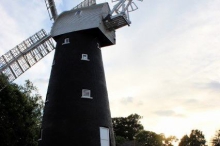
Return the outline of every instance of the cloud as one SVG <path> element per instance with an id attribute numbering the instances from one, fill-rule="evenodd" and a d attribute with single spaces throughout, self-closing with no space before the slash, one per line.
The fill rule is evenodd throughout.
<path id="1" fill-rule="evenodd" d="M 159 111 L 155 111 L 155 115 L 156 114 L 160 116 L 171 116 L 175 115 L 175 112 L 171 110 L 161 110 Z"/>
<path id="2" fill-rule="evenodd" d="M 2 22 L 4 22 L 5 23 L 0 23 L 1 32 L 0 35 L 1 39 L 0 40 L 1 45 L 0 54 L 1 56 L 4 52 L 5 54 L 10 48 L 11 50 L 13 46 L 14 47 L 17 42 L 17 40 L 19 40 L 21 41 L 23 36 L 22 36 L 19 28 L 16 21 L 11 17 L 9 15 L 6 11 L 4 7 L 1 4 L 0 6 L 0 15 Z M 10 45 L 13 44 L 14 46 Z"/>
<path id="3" fill-rule="evenodd" d="M 198 100 L 197 100 L 193 98 L 194 99 L 188 99 L 183 103 L 186 104 L 193 104 L 198 103 Z"/>
<path id="4" fill-rule="evenodd" d="M 213 82 L 208 83 L 208 87 L 211 89 L 219 92 L 220 90 L 220 82 L 215 81 L 211 81 Z"/>
<path id="5" fill-rule="evenodd" d="M 49 80 L 50 79 L 41 78 L 37 78 L 39 79 L 36 79 L 33 81 L 41 84 L 48 84 Z"/>
<path id="6" fill-rule="evenodd" d="M 185 117 L 185 115 L 181 114 L 177 114 L 175 111 L 171 110 L 157 110 L 159 111 L 155 111 L 154 113 L 159 116 L 172 117 Z"/>
<path id="7" fill-rule="evenodd" d="M 220 90 L 220 82 L 216 80 L 217 81 L 208 81 L 204 82 L 196 83 L 194 85 L 195 88 L 203 90 L 212 91 L 219 92 Z"/>
<path id="8" fill-rule="evenodd" d="M 123 104 L 126 104 L 134 102 L 133 101 L 133 97 L 124 97 L 126 98 L 122 98 L 120 102 Z"/>

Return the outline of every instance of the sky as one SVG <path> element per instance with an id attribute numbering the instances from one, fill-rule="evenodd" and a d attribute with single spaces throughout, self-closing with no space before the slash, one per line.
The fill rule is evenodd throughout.
<path id="1" fill-rule="evenodd" d="M 215 135 L 215 131 L 220 129 L 220 41 L 220 0 L 144 0 L 143 2 L 135 1 L 139 9 L 129 14 L 132 22 L 130 27 L 124 27 L 116 31 L 116 45 L 102 48 L 103 60 L 104 65 L 112 117 L 128 116 L 134 112 L 144 117 L 141 122 L 146 130 L 158 133 L 163 133 L 167 136 L 174 135 L 181 139 L 182 136 L 190 133 L 192 129 L 200 129 L 204 134 L 208 145 L 211 138 Z M 43 28 L 49 33 L 53 23 L 50 19 L 45 5 L 44 0 L 18 0 L 13 2 L 2 0 L 0 3 L 0 16 L 1 20 L 0 27 L 0 55 L 2 55 L 38 31 Z M 38 88 L 41 95 L 45 100 L 54 52 L 52 52 L 42 60 L 16 80 L 15 83 L 19 84 L 23 84 L 25 80 L 30 79 Z M 59 14 L 64 11 L 69 10 L 81 2 L 80 0 L 55 0 L 57 9 Z M 110 1 L 104 0 L 97 0 L 97 3 L 109 2 L 111 9 L 114 4 Z"/>

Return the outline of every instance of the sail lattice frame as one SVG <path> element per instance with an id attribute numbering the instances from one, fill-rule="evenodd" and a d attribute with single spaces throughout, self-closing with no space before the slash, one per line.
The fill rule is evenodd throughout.
<path id="1" fill-rule="evenodd" d="M 53 51 L 55 47 L 52 40 L 51 36 L 46 33 L 43 29 L 41 30 L 18 45 L 0 57 L 0 74 L 4 74 L 8 79 L 9 83 L 13 81 L 30 68 L 48 54 L 52 51 Z M 0 91 L 2 87 L 0 87 Z"/>
<path id="2" fill-rule="evenodd" d="M 96 4 L 96 0 L 85 0 L 79 4 L 75 7 L 72 9 L 77 9 L 91 6 Z"/>

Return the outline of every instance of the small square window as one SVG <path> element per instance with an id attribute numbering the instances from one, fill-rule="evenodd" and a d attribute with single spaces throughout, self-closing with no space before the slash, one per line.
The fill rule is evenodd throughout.
<path id="1" fill-rule="evenodd" d="M 82 98 L 87 98 L 92 99 L 91 95 L 91 91 L 87 89 L 82 89 Z"/>
<path id="2" fill-rule="evenodd" d="M 89 61 L 88 56 L 88 54 L 82 54 L 82 56 L 81 60 Z"/>
<path id="3" fill-rule="evenodd" d="M 65 38 L 64 41 L 65 42 L 61 44 L 63 45 L 71 43 L 69 42 L 69 38 Z"/>
<path id="4" fill-rule="evenodd" d="M 76 12 L 75 15 L 81 15 L 82 11 L 80 10 Z"/>

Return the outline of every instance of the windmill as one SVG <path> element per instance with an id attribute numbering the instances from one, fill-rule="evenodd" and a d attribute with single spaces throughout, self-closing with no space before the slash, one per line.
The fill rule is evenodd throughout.
<path id="1" fill-rule="evenodd" d="M 46 98 L 41 131 L 41 135 L 39 141 L 39 146 L 59 146 L 63 145 L 68 146 L 115 146 L 113 130 L 111 120 L 107 90 L 101 52 L 101 48 L 107 46 L 114 45 L 116 40 L 115 37 L 115 30 L 130 24 L 129 12 L 139 9 L 132 0 L 115 0 L 116 4 L 111 11 L 108 3 L 96 4 L 96 0 L 85 0 L 71 10 L 63 12 L 58 16 L 54 0 L 45 0 L 46 6 L 49 13 L 50 19 L 54 21 L 50 35 L 43 30 L 41 30 L 18 45 L 0 57 L 0 73 L 8 76 L 9 82 L 13 81 L 48 54 L 55 49 L 55 53 Z M 53 38 L 56 42 L 56 50 L 53 42 Z M 7 85 L 2 85 L 1 90 Z"/>

